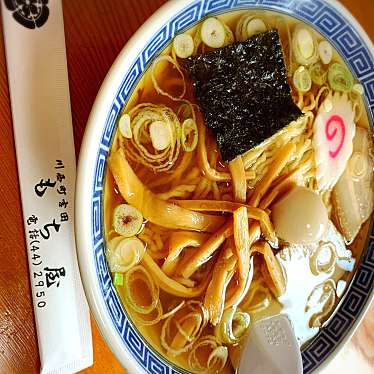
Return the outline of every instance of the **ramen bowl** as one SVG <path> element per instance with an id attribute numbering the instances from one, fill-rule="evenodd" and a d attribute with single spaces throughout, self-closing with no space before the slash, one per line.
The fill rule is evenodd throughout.
<path id="1" fill-rule="evenodd" d="M 76 196 L 76 234 L 80 269 L 83 283 L 88 301 L 103 337 L 124 368 L 130 373 L 182 373 L 186 372 L 156 351 L 132 322 L 123 306 L 114 286 L 105 256 L 103 198 L 107 160 L 119 116 L 139 80 L 155 58 L 172 40 L 175 35 L 192 27 L 205 17 L 241 10 L 266 10 L 278 12 L 295 18 L 314 28 L 333 45 L 350 69 L 355 78 L 364 87 L 364 101 L 371 126 L 374 118 L 374 55 L 372 43 L 358 23 L 343 6 L 336 1 L 318 0 L 309 1 L 301 0 L 179 0 L 169 2 L 162 7 L 140 28 L 123 49 L 107 75 L 93 106 L 84 137 L 79 160 Z M 351 337 L 364 315 L 373 297 L 374 281 L 374 233 L 370 228 L 363 251 L 348 288 L 335 310 L 318 334 L 309 342 L 302 347 L 304 373 L 315 372 L 324 367 Z"/>

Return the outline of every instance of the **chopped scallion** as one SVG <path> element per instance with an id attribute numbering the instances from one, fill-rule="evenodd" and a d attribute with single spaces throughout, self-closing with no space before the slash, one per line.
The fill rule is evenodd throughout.
<path id="1" fill-rule="evenodd" d="M 173 41 L 172 47 L 175 52 L 176 56 L 183 59 L 188 57 L 192 55 L 195 48 L 193 39 L 189 34 L 183 33 L 176 36 Z"/>
<path id="2" fill-rule="evenodd" d="M 126 138 L 131 139 L 132 137 L 131 120 L 129 115 L 127 114 L 123 114 L 120 119 L 119 122 L 119 129 L 122 136 Z"/>
<path id="3" fill-rule="evenodd" d="M 259 18 L 252 18 L 248 23 L 246 27 L 247 34 L 247 38 L 248 38 L 259 33 L 264 32 L 268 29 L 267 28 L 263 20 Z"/>
<path id="4" fill-rule="evenodd" d="M 120 204 L 114 208 L 113 213 L 113 220 L 112 218 L 113 229 L 119 234 L 125 237 L 131 237 L 137 234 L 140 229 L 143 222 L 143 217 L 141 213 L 134 207 L 127 204 Z"/>
<path id="5" fill-rule="evenodd" d="M 116 286 L 123 286 L 124 284 L 124 278 L 123 273 L 116 272 L 115 274 L 114 272 L 113 283 Z"/>
<path id="6" fill-rule="evenodd" d="M 331 47 L 330 43 L 325 40 L 324 40 L 320 42 L 318 46 L 319 55 L 322 62 L 322 63 L 326 65 L 330 63 L 332 59 L 333 53 L 332 47 Z"/>
<path id="7" fill-rule="evenodd" d="M 202 24 L 200 32 L 203 43 L 212 48 L 220 48 L 224 45 L 226 38 L 226 33 L 224 25 L 221 21 L 214 17 L 208 17 Z"/>
<path id="8" fill-rule="evenodd" d="M 310 72 L 311 78 L 313 82 L 314 83 L 321 86 L 326 83 L 327 79 L 327 70 L 323 67 L 321 63 L 315 63 L 317 64 L 313 64 L 310 68 Z"/>
<path id="9" fill-rule="evenodd" d="M 299 26 L 295 29 L 292 40 L 292 45 L 293 53 L 297 62 L 302 65 L 308 66 L 316 62 L 317 62 L 319 56 L 318 51 L 318 46 L 315 38 L 311 31 L 301 26 Z"/>
<path id="10" fill-rule="evenodd" d="M 145 247 L 142 241 L 136 237 L 129 238 L 115 237 L 108 242 L 106 250 L 106 255 L 109 267 L 112 273 L 124 273 L 136 265 L 140 262 L 145 252 Z"/>
<path id="11" fill-rule="evenodd" d="M 163 121 L 159 121 L 152 122 L 149 127 L 149 132 L 152 144 L 153 147 L 158 151 L 162 151 L 166 149 L 170 146 L 172 138 L 172 133 L 169 124 Z"/>
<path id="12" fill-rule="evenodd" d="M 332 89 L 336 91 L 344 92 L 348 92 L 352 90 L 353 84 L 353 78 L 350 72 L 344 66 L 339 63 L 333 63 L 330 67 L 328 73 L 328 81 Z"/>
<path id="13" fill-rule="evenodd" d="M 353 85 L 352 90 L 353 91 L 356 93 L 360 95 L 363 95 L 364 93 L 364 88 L 361 84 L 357 83 Z"/>
<path id="14" fill-rule="evenodd" d="M 196 147 L 198 142 L 198 131 L 196 123 L 193 119 L 189 118 L 184 121 L 182 125 L 181 138 L 181 143 L 184 150 L 184 151 L 188 152 L 192 152 Z"/>
<path id="15" fill-rule="evenodd" d="M 300 66 L 295 72 L 293 77 L 293 81 L 295 86 L 298 91 L 304 93 L 310 90 L 312 85 L 312 82 L 311 77 L 309 72 L 304 66 Z"/>
<path id="16" fill-rule="evenodd" d="M 247 331 L 249 327 L 250 323 L 250 314 L 236 310 L 236 308 L 229 308 L 224 311 L 220 324 L 215 327 L 215 334 L 219 339 L 222 343 L 229 344 L 236 344 L 244 335 Z"/>

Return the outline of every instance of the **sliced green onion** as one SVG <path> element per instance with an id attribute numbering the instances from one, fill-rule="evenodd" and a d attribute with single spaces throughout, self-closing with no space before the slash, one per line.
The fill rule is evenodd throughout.
<path id="1" fill-rule="evenodd" d="M 222 22 L 223 25 L 225 30 L 225 40 L 224 45 L 229 45 L 234 43 L 235 42 L 235 38 L 234 34 L 230 28 L 224 23 Z"/>
<path id="2" fill-rule="evenodd" d="M 196 31 L 194 36 L 193 38 L 194 46 L 194 50 L 193 54 L 196 54 L 198 52 L 199 48 L 202 43 L 201 34 L 201 25 Z"/>
<path id="3" fill-rule="evenodd" d="M 262 19 L 257 17 L 251 12 L 245 12 L 240 18 L 237 23 L 235 33 L 237 41 L 245 41 L 250 37 L 256 34 L 267 31 L 267 27 L 265 23 Z"/>
<path id="4" fill-rule="evenodd" d="M 182 123 L 181 142 L 182 146 L 186 153 L 187 152 L 192 152 L 196 148 L 198 141 L 198 131 L 196 123 L 193 119 L 189 118 Z"/>
<path id="5" fill-rule="evenodd" d="M 361 84 L 357 83 L 355 83 L 352 88 L 352 89 L 349 93 L 349 97 L 353 105 L 354 110 L 355 114 L 355 118 L 354 122 L 357 123 L 362 114 L 362 107 L 361 98 L 364 94 L 364 88 Z"/>
<path id="6" fill-rule="evenodd" d="M 181 123 L 185 120 L 192 117 L 192 112 L 193 110 L 191 104 L 187 103 L 182 103 L 179 107 L 176 114 Z"/>
<path id="7" fill-rule="evenodd" d="M 220 324 L 215 327 L 215 335 L 219 341 L 223 342 L 221 343 L 232 344 L 237 343 L 244 335 L 249 327 L 250 323 L 250 317 L 248 313 L 238 311 L 233 307 L 225 310 L 222 316 Z"/>
<path id="8" fill-rule="evenodd" d="M 219 48 L 223 46 L 225 42 L 226 36 L 225 28 L 222 22 L 216 18 L 212 17 L 208 17 L 202 24 L 200 32 L 202 41 L 208 46 L 212 48 Z"/>
<path id="9" fill-rule="evenodd" d="M 348 92 L 352 90 L 353 84 L 353 78 L 350 72 L 344 66 L 339 63 L 333 63 L 330 67 L 328 73 L 328 81 L 332 89 L 336 91 L 344 92 Z"/>
<path id="10" fill-rule="evenodd" d="M 331 47 L 330 43 L 324 40 L 320 42 L 318 46 L 319 55 L 322 62 L 322 63 L 326 65 L 330 63 L 332 59 L 333 53 L 332 47 Z"/>
<path id="11" fill-rule="evenodd" d="M 318 48 L 316 40 L 313 34 L 303 26 L 298 26 L 295 30 L 293 36 L 292 43 L 293 53 L 295 57 L 297 62 L 302 65 L 310 65 L 317 62 L 319 56 L 318 53 Z"/>
<path id="12" fill-rule="evenodd" d="M 184 303 L 180 306 L 173 309 L 174 313 L 170 314 L 170 312 L 166 313 L 162 318 L 162 319 L 166 318 L 161 328 L 160 339 L 161 346 L 164 348 L 168 355 L 177 356 L 190 350 L 195 344 L 207 323 L 208 318 L 207 311 L 200 301 L 191 300 Z M 185 331 L 187 327 L 189 331 Z"/>
<path id="13" fill-rule="evenodd" d="M 317 64 L 313 64 L 310 68 L 310 72 L 311 78 L 313 82 L 314 83 L 321 86 L 326 83 L 327 79 L 327 70 L 323 67 L 321 63 L 315 63 Z"/>
<path id="14" fill-rule="evenodd" d="M 115 274 L 114 272 L 113 283 L 116 286 L 123 286 L 124 284 L 124 278 L 123 273 L 116 272 Z"/>
<path id="15" fill-rule="evenodd" d="M 368 174 L 369 170 L 369 165 L 368 158 L 362 152 L 356 151 L 352 154 L 352 155 L 348 162 L 348 165 L 350 172 L 351 170 L 351 174 L 355 181 L 362 179 Z"/>
<path id="16" fill-rule="evenodd" d="M 239 41 L 245 41 L 247 38 L 247 32 L 246 27 L 248 23 L 253 17 L 252 13 L 248 12 L 247 12 L 242 15 L 237 23 L 235 33 L 236 39 Z"/>
<path id="17" fill-rule="evenodd" d="M 155 172 L 167 171 L 173 168 L 180 152 L 180 136 L 178 136 L 181 124 L 178 118 L 172 109 L 162 104 L 158 105 L 149 103 L 142 103 L 137 105 L 128 112 L 131 119 L 131 125 L 133 137 L 130 141 L 126 141 L 124 149 L 127 157 L 136 162 L 145 166 Z M 171 144 L 164 151 L 160 152 L 149 146 L 150 138 L 149 129 L 150 131 L 150 124 L 159 121 L 164 122 L 170 134 Z M 180 98 L 170 95 L 159 87 L 156 78 L 155 63 L 153 63 L 151 69 L 151 76 L 156 92 L 169 97 L 174 101 L 180 101 Z M 158 56 L 156 66 L 161 60 L 170 63 L 179 71 L 178 65 L 175 65 L 176 61 L 169 56 Z M 183 83 L 185 91 L 185 81 L 183 76 Z M 162 57 L 169 57 L 166 60 Z M 188 100 L 181 99 L 185 102 Z"/>
<path id="18" fill-rule="evenodd" d="M 149 128 L 149 132 L 153 148 L 157 150 L 158 151 L 162 151 L 166 149 L 170 146 L 172 139 L 173 134 L 170 128 L 166 122 L 162 121 L 155 121 L 150 124 Z"/>
<path id="19" fill-rule="evenodd" d="M 227 347 L 221 346 L 217 340 L 215 336 L 205 335 L 196 342 L 193 347 L 188 356 L 188 364 L 194 373 L 220 373 L 225 366 L 227 361 L 228 355 L 228 351 Z"/>
<path id="20" fill-rule="evenodd" d="M 300 52 L 305 59 L 309 59 L 313 54 L 314 50 L 312 49 L 314 48 L 312 35 L 311 35 L 309 31 L 305 29 L 300 29 L 296 35 L 296 39 L 299 47 L 300 48 Z"/>
<path id="21" fill-rule="evenodd" d="M 113 213 L 113 221 L 112 219 L 113 228 L 117 233 L 125 237 L 131 237 L 137 234 L 141 227 L 143 222 L 143 217 L 141 213 L 134 207 L 130 205 L 126 204 L 120 204 L 114 208 Z"/>
<path id="22" fill-rule="evenodd" d="M 364 88 L 361 84 L 357 83 L 353 85 L 352 90 L 354 92 L 358 94 L 359 95 L 363 95 L 364 93 Z"/>
<path id="23" fill-rule="evenodd" d="M 184 33 L 176 36 L 173 41 L 172 47 L 177 57 L 184 59 L 191 56 L 193 54 L 194 50 L 194 43 L 193 38 L 188 34 Z"/>
<path id="24" fill-rule="evenodd" d="M 126 281 L 126 275 L 124 275 L 124 285 L 117 285 L 116 290 L 122 300 L 126 301 L 126 307 L 129 307 L 128 310 L 134 323 L 145 326 L 155 325 L 161 320 L 163 313 L 162 303 L 158 302 L 156 306 L 151 310 L 147 306 L 144 308 L 143 304 L 150 304 L 149 296 L 153 297 L 150 293 L 148 296 L 143 293 L 147 292 L 151 292 L 152 286 L 148 284 L 148 281 L 145 274 L 142 274 L 139 270 L 135 275 L 133 275 L 129 285 Z M 131 297 L 129 299 L 129 293 L 133 292 L 129 288 L 134 286 L 133 282 L 143 282 L 146 283 L 146 287 L 142 287 L 139 293 L 139 283 L 136 286 L 134 290 L 135 294 L 135 298 Z M 158 297 L 157 286 L 154 293 Z M 145 296 L 145 300 L 141 298 Z"/>
<path id="25" fill-rule="evenodd" d="M 224 367 L 227 361 L 228 355 L 228 348 L 224 346 L 219 346 L 213 350 L 208 357 L 207 366 L 208 371 L 219 373 Z"/>
<path id="26" fill-rule="evenodd" d="M 249 326 L 250 322 L 250 318 L 249 314 L 242 312 L 237 311 L 234 315 L 233 322 L 233 335 L 238 339 L 240 339 L 246 332 Z"/>
<path id="27" fill-rule="evenodd" d="M 304 66 L 300 66 L 294 73 L 293 80 L 293 82 L 295 86 L 298 91 L 304 93 L 310 90 L 312 85 L 312 82 L 311 77 L 309 72 Z"/>
<path id="28" fill-rule="evenodd" d="M 138 265 L 129 270 L 125 275 L 125 287 L 123 287 L 124 298 L 129 306 L 135 311 L 142 314 L 149 314 L 155 309 L 160 302 L 159 297 L 159 289 L 153 280 L 147 269 L 140 265 Z M 141 287 L 141 292 L 139 292 L 139 287 Z"/>
<path id="29" fill-rule="evenodd" d="M 142 241 L 136 237 L 130 238 L 116 237 L 109 241 L 107 245 L 106 251 L 106 255 L 109 266 L 111 272 L 117 272 L 124 273 L 140 262 L 145 252 L 145 247 Z"/>
<path id="30" fill-rule="evenodd" d="M 177 101 L 183 98 L 185 94 L 186 90 L 186 83 L 184 74 L 179 65 L 178 62 L 169 55 L 158 55 L 153 62 L 151 68 L 151 77 L 153 85 L 157 93 L 169 97 L 172 101 Z M 175 96 L 167 92 L 161 88 L 159 84 L 157 79 L 160 75 L 157 68 L 160 63 L 166 63 L 164 62 L 170 63 L 176 70 L 179 74 L 181 78 L 182 86 L 182 91 L 179 95 Z M 139 104 L 138 106 L 144 106 L 144 104 Z M 163 107 L 157 105 L 154 107 Z"/>
<path id="31" fill-rule="evenodd" d="M 135 323 L 138 323 L 144 326 L 149 326 L 157 324 L 162 318 L 163 311 L 161 302 L 159 302 L 153 310 L 149 313 L 145 313 L 133 312 L 132 317 Z"/>
<path id="32" fill-rule="evenodd" d="M 263 20 L 259 18 L 253 18 L 251 19 L 250 19 L 246 26 L 247 38 L 249 38 L 254 35 L 264 32 L 268 29 L 267 28 Z"/>
<path id="33" fill-rule="evenodd" d="M 120 119 L 119 122 L 119 129 L 122 136 L 126 138 L 131 139 L 132 137 L 131 123 L 130 116 L 127 114 L 123 114 Z"/>

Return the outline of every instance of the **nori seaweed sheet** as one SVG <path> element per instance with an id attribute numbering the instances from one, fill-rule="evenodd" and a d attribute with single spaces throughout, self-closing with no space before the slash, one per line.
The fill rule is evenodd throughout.
<path id="1" fill-rule="evenodd" d="M 215 132 L 223 161 L 229 161 L 257 145 L 303 114 L 293 101 L 285 67 L 281 43 L 277 30 L 270 30 L 253 36 L 245 42 L 233 44 L 211 52 L 187 58 L 185 65 L 193 82 L 195 95 L 205 118 L 206 125 Z"/>

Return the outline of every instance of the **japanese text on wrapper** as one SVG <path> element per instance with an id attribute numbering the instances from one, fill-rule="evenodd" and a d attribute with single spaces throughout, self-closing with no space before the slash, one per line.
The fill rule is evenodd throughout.
<path id="1" fill-rule="evenodd" d="M 64 223 L 69 221 L 69 216 L 67 211 L 67 207 L 69 203 L 67 199 L 67 189 L 64 183 L 65 179 L 64 171 L 65 167 L 62 160 L 56 160 L 54 166 L 54 173 L 53 177 L 50 176 L 39 179 L 34 186 L 34 191 L 37 197 L 41 199 L 45 198 L 48 194 L 55 193 L 58 198 L 58 203 L 56 207 L 56 216 L 51 218 L 45 222 L 41 222 L 37 214 L 31 214 L 26 221 L 26 238 L 30 252 L 30 260 L 32 268 L 31 276 L 35 291 L 36 301 L 37 308 L 44 308 L 47 304 L 46 292 L 51 288 L 58 288 L 66 275 L 66 271 L 64 267 L 47 264 L 44 261 L 40 249 L 45 247 L 50 239 L 54 239 L 59 232 L 61 227 Z M 52 246 L 49 250 L 53 250 Z"/>

